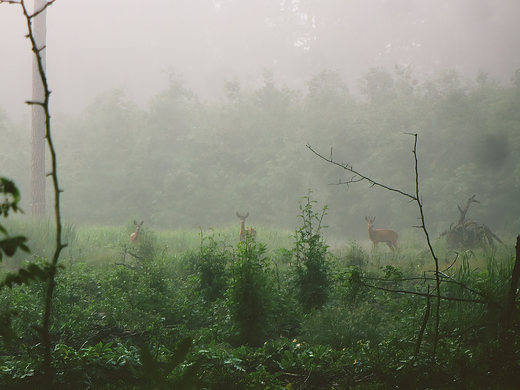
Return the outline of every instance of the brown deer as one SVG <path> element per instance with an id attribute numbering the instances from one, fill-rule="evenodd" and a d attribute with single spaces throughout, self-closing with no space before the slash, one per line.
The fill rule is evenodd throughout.
<path id="1" fill-rule="evenodd" d="M 256 240 L 257 231 L 251 227 L 250 227 L 246 229 L 245 224 L 245 220 L 249 215 L 249 211 L 246 215 L 242 215 L 237 212 L 236 213 L 237 216 L 240 220 L 240 227 L 239 240 L 242 241 L 246 240 L 246 237 L 249 236 Z"/>
<path id="2" fill-rule="evenodd" d="M 138 224 L 134 219 L 134 224 L 136 227 L 136 231 L 130 235 L 130 242 L 133 243 L 137 242 L 139 237 L 139 233 L 142 225 L 143 225 L 144 221 L 142 221 Z"/>
<path id="3" fill-rule="evenodd" d="M 390 249 L 394 252 L 398 247 L 397 241 L 398 239 L 398 234 L 394 231 L 390 229 L 373 229 L 373 222 L 375 221 L 375 217 L 364 217 L 368 224 L 368 231 L 370 239 L 373 243 L 373 250 L 377 248 L 378 243 L 383 242 L 387 244 Z"/>

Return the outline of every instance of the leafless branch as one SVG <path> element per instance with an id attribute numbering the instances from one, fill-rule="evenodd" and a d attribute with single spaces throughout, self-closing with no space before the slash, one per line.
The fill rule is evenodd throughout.
<path id="1" fill-rule="evenodd" d="M 494 301 L 485 294 L 473 289 L 445 274 L 440 271 L 440 275 L 443 279 L 440 281 L 443 283 L 450 284 L 454 284 L 473 294 L 477 295 L 481 297 L 488 303 L 502 310 L 506 309 Z M 360 282 L 364 283 L 367 287 L 373 287 L 373 285 L 365 284 L 363 281 L 367 280 L 380 282 L 381 283 L 391 283 L 396 282 L 396 280 L 376 278 L 363 277 Z M 432 282 L 438 279 L 434 277 L 419 277 L 417 278 L 403 278 L 398 280 L 399 282 L 412 281 L 421 281 L 426 282 L 430 281 Z M 468 300 L 468 302 L 473 302 L 473 300 Z M 464 300 L 464 297 L 459 299 Z M 412 290 L 410 293 L 414 293 Z M 421 295 L 421 293 L 416 295 Z"/>
<path id="2" fill-rule="evenodd" d="M 352 165 L 341 163 L 334 161 L 331 147 L 330 157 L 328 158 L 317 152 L 308 143 L 306 147 L 316 155 L 327 162 L 344 169 L 354 174 L 351 180 L 344 183 L 348 184 L 363 181 L 370 183 L 371 187 L 375 186 L 403 195 L 411 201 L 416 202 L 419 208 L 421 224 L 417 227 L 423 230 L 426 238 L 427 244 L 434 260 L 435 264 L 436 295 L 437 297 L 434 345 L 432 353 L 432 360 L 434 360 L 439 336 L 440 320 L 440 305 L 441 301 L 440 288 L 441 281 L 439 271 L 439 262 L 434 252 L 426 226 L 422 200 L 419 189 L 419 176 L 417 150 L 417 134 L 413 133 L 405 133 L 414 137 L 413 153 L 414 157 L 415 175 L 415 194 L 411 194 L 386 185 L 376 181 L 354 169 Z M 429 310 L 425 316 L 426 321 L 429 316 Z"/>
<path id="3" fill-rule="evenodd" d="M 435 264 L 436 292 L 437 296 L 436 315 L 436 321 L 434 343 L 432 354 L 432 360 L 435 359 L 436 351 L 439 337 L 440 321 L 440 306 L 441 300 L 440 283 L 441 283 L 439 271 L 439 261 L 433 249 L 425 221 L 422 199 L 419 195 L 419 171 L 418 167 L 417 144 L 417 133 L 412 134 L 408 133 L 414 137 L 414 143 L 413 152 L 415 164 L 415 200 L 418 206 L 420 213 L 421 227 L 425 235 L 427 243 L 429 249 Z"/>
<path id="4" fill-rule="evenodd" d="M 458 338 L 459 337 L 463 336 L 463 335 L 471 330 L 476 329 L 485 328 L 483 327 L 493 326 L 497 325 L 496 321 L 495 323 L 490 323 L 482 324 L 471 326 L 467 328 L 464 331 L 451 335 Z"/>
<path id="5" fill-rule="evenodd" d="M 120 263 L 116 262 L 115 265 L 118 265 L 123 266 L 127 268 L 132 270 L 136 270 L 137 268 L 137 267 L 124 263 Z"/>
<path id="6" fill-rule="evenodd" d="M 47 2 L 42 8 L 31 15 L 27 16 L 29 19 L 33 19 L 34 18 L 46 10 L 49 6 L 53 4 L 56 0 L 48 0 Z M 43 50 L 44 47 L 40 49 L 41 50 Z"/>
<path id="7" fill-rule="evenodd" d="M 390 191 L 398 193 L 409 198 L 412 200 L 416 200 L 415 196 L 394 188 L 378 182 L 365 175 L 354 169 L 352 165 L 337 162 L 333 160 L 332 155 L 332 149 L 331 152 L 331 157 L 329 158 L 326 157 L 314 150 L 310 144 L 306 144 L 307 148 L 317 156 L 322 159 L 332 164 L 340 167 L 354 174 L 354 175 L 350 180 L 342 182 L 335 183 L 335 185 L 342 184 L 347 184 L 355 183 L 363 181 L 367 181 L 372 187 L 377 186 L 385 189 Z"/>
<path id="8" fill-rule="evenodd" d="M 127 253 L 131 255 L 133 257 L 143 262 L 144 261 L 146 261 L 143 258 L 135 254 L 128 251 Z"/>
<path id="9" fill-rule="evenodd" d="M 423 337 L 426 330 L 427 325 L 429 318 L 431 310 L 431 305 L 429 293 L 429 285 L 428 288 L 428 292 L 427 303 L 425 313 L 422 324 L 420 330 L 418 334 L 414 356 L 418 356 Z"/>
<path id="10" fill-rule="evenodd" d="M 472 299 L 452 297 L 446 296 L 442 296 L 436 293 L 434 294 L 415 291 L 403 290 L 388 288 L 386 287 L 373 285 L 361 282 L 364 286 L 384 291 L 401 294 L 413 295 L 431 298 L 439 298 L 443 300 L 452 301 L 473 303 L 486 304 L 496 304 L 488 300 Z"/>

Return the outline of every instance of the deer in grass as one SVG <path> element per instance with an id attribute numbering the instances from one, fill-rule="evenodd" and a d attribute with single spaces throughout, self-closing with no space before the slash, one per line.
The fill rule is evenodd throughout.
<path id="1" fill-rule="evenodd" d="M 133 243 L 137 242 L 139 237 L 139 233 L 142 225 L 143 225 L 144 221 L 142 221 L 138 224 L 134 219 L 134 224 L 136 227 L 136 231 L 130 235 L 130 242 Z"/>
<path id="2" fill-rule="evenodd" d="M 398 247 L 397 241 L 398 239 L 398 234 L 394 231 L 390 229 L 373 229 L 373 222 L 375 221 L 375 217 L 364 217 L 368 224 L 368 231 L 370 239 L 373 243 L 373 250 L 377 248 L 378 243 L 383 242 L 387 244 L 390 249 L 394 252 Z"/>
<path id="3" fill-rule="evenodd" d="M 246 215 L 242 215 L 237 212 L 236 213 L 237 216 L 240 220 L 240 227 L 239 240 L 242 241 L 246 240 L 246 237 L 249 236 L 256 240 L 257 231 L 251 227 L 250 227 L 246 229 L 245 224 L 245 220 L 249 215 L 249 211 Z"/>

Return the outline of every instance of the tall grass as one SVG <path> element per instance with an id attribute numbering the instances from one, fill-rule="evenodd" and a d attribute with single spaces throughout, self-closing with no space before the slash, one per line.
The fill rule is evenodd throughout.
<path id="1" fill-rule="evenodd" d="M 68 245 L 62 253 L 63 266 L 71 266 L 76 263 L 88 263 L 93 266 L 107 266 L 130 258 L 129 252 L 134 253 L 139 253 L 139 248 L 146 242 L 153 246 L 154 253 L 157 257 L 171 261 L 189 262 L 190 253 L 199 253 L 202 238 L 211 235 L 224 246 L 229 248 L 234 247 L 238 243 L 239 227 L 235 225 L 217 229 L 209 229 L 202 231 L 196 228 L 190 229 L 155 231 L 144 225 L 138 242 L 130 244 L 129 237 L 136 230 L 132 220 L 128 220 L 124 226 L 92 226 L 78 227 L 70 223 L 65 223 L 63 230 L 63 241 Z M 11 235 L 24 235 L 29 239 L 28 243 L 31 253 L 18 252 L 14 257 L 6 259 L 1 266 L 6 270 L 12 270 L 20 267 L 27 260 L 38 258 L 49 258 L 53 255 L 55 243 L 55 223 L 50 219 L 34 219 L 24 216 L 12 216 L 4 221 L 4 225 Z M 281 248 L 292 249 L 294 242 L 294 233 L 286 230 L 276 229 L 257 228 L 258 235 L 257 239 L 266 245 L 268 252 L 272 254 L 276 252 Z"/>
<path id="2" fill-rule="evenodd" d="M 412 272 L 421 273 L 432 269 L 431 257 L 422 240 L 412 231 L 402 234 L 399 252 L 391 253 L 385 245 L 381 245 L 373 252 L 370 243 L 364 242 L 350 241 L 345 245 L 338 245 L 330 249 L 338 260 L 337 265 L 343 267 L 354 265 L 362 266 L 366 272 L 377 274 L 379 269 L 390 265 Z M 131 251 L 137 249 L 137 244 L 130 244 L 129 237 L 136 229 L 131 219 L 123 226 L 94 226 L 78 227 L 71 223 L 64 223 L 64 241 L 69 245 L 63 252 L 64 265 L 69 260 L 73 262 L 87 262 L 95 264 L 120 260 L 125 250 Z M 146 221 L 139 240 L 143 240 L 152 235 L 156 251 L 164 258 L 172 258 L 188 252 L 195 253 L 199 251 L 202 237 L 213 236 L 216 241 L 229 248 L 235 247 L 238 242 L 239 228 L 238 224 L 221 228 L 202 230 L 194 228 L 186 229 L 155 231 L 146 227 Z M 508 264 L 514 256 L 514 238 L 499 245 L 493 250 L 487 247 L 470 252 L 454 252 L 447 249 L 444 240 L 434 240 L 433 246 L 440 259 L 445 258 L 445 269 L 458 257 L 450 272 L 458 271 L 461 278 L 467 267 L 473 272 L 487 271 L 494 282 L 507 276 L 509 269 Z M 47 258 L 53 255 L 55 240 L 55 223 L 50 219 L 32 219 L 28 217 L 14 215 L 4 220 L 4 225 L 11 235 L 23 235 L 28 237 L 31 254 L 18 253 L 3 264 L 9 268 L 20 266 L 24 261 L 34 257 Z M 266 245 L 267 253 L 275 257 L 280 257 L 280 251 L 294 249 L 295 235 L 293 231 L 273 228 L 256 227 L 258 241 Z"/>
<path id="3" fill-rule="evenodd" d="M 37 258 L 52 258 L 55 250 L 56 238 L 56 228 L 55 221 L 49 218 L 32 219 L 26 216 L 12 215 L 6 219 L 2 223 L 11 236 L 16 236 L 21 235 L 28 238 L 28 245 L 31 251 L 30 254 L 19 251 L 12 257 L 5 260 L 3 266 L 8 269 L 12 269 L 20 267 L 25 261 Z M 77 230 L 75 224 L 63 222 L 62 238 L 65 243 L 73 243 L 76 239 Z M 65 258 L 70 255 L 70 251 L 66 248 L 62 253 L 62 257 Z"/>

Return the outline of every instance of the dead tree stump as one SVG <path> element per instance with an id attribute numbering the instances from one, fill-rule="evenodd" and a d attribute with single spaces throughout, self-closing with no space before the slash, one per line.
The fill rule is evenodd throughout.
<path id="1" fill-rule="evenodd" d="M 447 246 L 452 249 L 457 248 L 470 249 L 479 246 L 487 241 L 491 247 L 494 247 L 494 240 L 503 243 L 485 224 L 480 225 L 475 220 L 466 220 L 466 215 L 468 211 L 469 207 L 472 203 L 481 203 L 475 199 L 475 194 L 468 200 L 464 209 L 461 209 L 459 205 L 460 218 L 456 225 L 451 224 L 450 229 L 443 232 L 438 236 L 440 237 L 446 236 Z"/>

